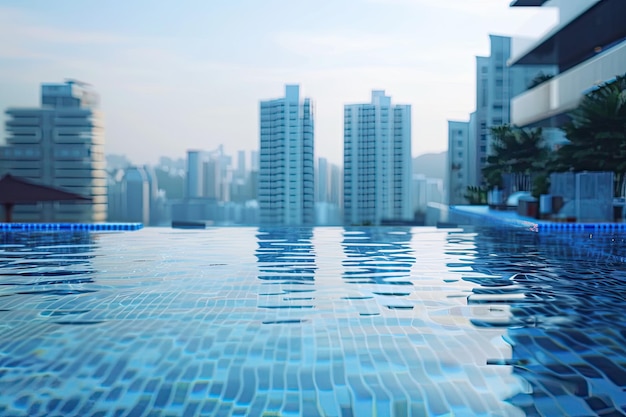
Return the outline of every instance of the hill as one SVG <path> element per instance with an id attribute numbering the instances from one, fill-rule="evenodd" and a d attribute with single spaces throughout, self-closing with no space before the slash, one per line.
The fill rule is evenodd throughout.
<path id="1" fill-rule="evenodd" d="M 422 174 L 430 178 L 438 178 L 444 181 L 446 172 L 446 166 L 447 152 L 446 151 L 439 153 L 434 153 L 424 154 L 413 158 L 413 174 Z"/>

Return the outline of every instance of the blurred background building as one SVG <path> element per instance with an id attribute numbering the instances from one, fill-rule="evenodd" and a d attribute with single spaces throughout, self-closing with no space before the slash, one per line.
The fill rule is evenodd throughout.
<path id="1" fill-rule="evenodd" d="M 366 224 L 379 225 L 385 221 L 402 222 L 409 222 L 413 220 L 411 190 L 412 170 L 411 147 L 411 105 L 391 105 L 391 98 L 382 91 L 374 90 L 371 103 L 346 105 L 344 109 L 344 225 L 361 225 Z"/>
<path id="2" fill-rule="evenodd" d="M 314 125 L 312 104 L 309 98 L 300 99 L 300 90 L 298 85 L 286 85 L 285 90 L 285 97 L 260 102 L 260 150 L 258 190 L 258 201 L 260 212 L 260 224 L 265 225 L 313 225 L 315 221 Z"/>
<path id="3" fill-rule="evenodd" d="M 107 180 L 104 150 L 104 128 L 98 106 L 99 97 L 89 84 L 74 80 L 68 80 L 63 83 L 41 84 L 41 106 L 36 108 L 9 108 L 6 112 L 6 146 L 0 147 L 0 173 L 9 173 L 42 184 L 57 187 L 90 198 L 92 203 L 76 202 L 46 202 L 16 205 L 13 214 L 14 221 L 51 222 L 101 222 L 107 220 Z"/>

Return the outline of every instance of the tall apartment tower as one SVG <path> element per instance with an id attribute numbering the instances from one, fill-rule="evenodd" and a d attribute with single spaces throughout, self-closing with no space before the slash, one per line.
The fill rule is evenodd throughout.
<path id="1" fill-rule="evenodd" d="M 511 56 L 511 37 L 490 35 L 490 56 L 486 57 L 476 56 L 476 98 L 475 131 L 469 134 L 475 136 L 475 150 L 471 153 L 475 154 L 474 171 L 471 176 L 477 180 L 476 186 L 482 184 L 482 168 L 486 165 L 488 156 L 491 152 L 492 144 L 490 129 L 495 126 L 511 124 L 511 99 L 515 96 L 526 90 L 534 78 L 541 73 L 545 75 L 553 74 L 557 68 L 552 65 L 531 65 L 523 67 L 511 67 L 506 64 Z"/>
<path id="2" fill-rule="evenodd" d="M 447 198 L 447 203 L 451 205 L 457 205 L 466 203 L 464 196 L 467 188 L 470 184 L 470 164 L 469 166 L 470 157 L 469 122 L 457 121 L 448 121 L 448 166 L 446 182 Z"/>
<path id="3" fill-rule="evenodd" d="M 107 181 L 104 151 L 104 129 L 98 107 L 98 96 L 89 85 L 78 81 L 70 80 L 60 84 L 41 84 L 41 108 L 9 108 L 6 113 L 7 146 L 0 147 L 0 170 L 43 184 L 58 187 L 91 198 L 91 203 L 53 202 L 15 206 L 14 217 L 16 221 L 91 222 L 98 222 L 107 220 Z"/>
<path id="4" fill-rule="evenodd" d="M 382 91 L 374 90 L 372 94 L 372 101 L 368 104 L 345 105 L 344 112 L 344 225 L 380 224 L 384 221 L 411 221 L 413 217 L 411 206 L 412 159 L 411 154 L 411 105 L 391 105 L 391 98 Z"/>
<path id="5" fill-rule="evenodd" d="M 264 225 L 312 225 L 315 221 L 314 138 L 313 106 L 309 98 L 301 99 L 299 85 L 287 85 L 285 89 L 285 97 L 260 102 L 260 142 L 258 200 L 260 211 L 260 223 Z"/>
<path id="6" fill-rule="evenodd" d="M 125 221 L 140 222 L 146 225 L 150 224 L 150 210 L 151 206 L 150 183 L 148 175 L 142 167 L 134 166 L 126 169 L 123 181 L 123 199 L 125 211 Z"/>

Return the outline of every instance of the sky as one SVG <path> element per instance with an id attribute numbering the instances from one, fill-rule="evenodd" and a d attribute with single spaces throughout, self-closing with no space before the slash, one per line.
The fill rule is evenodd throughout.
<path id="1" fill-rule="evenodd" d="M 303 95 L 311 98 L 315 107 L 315 154 L 339 165 L 343 159 L 343 105 L 369 102 L 372 90 L 385 90 L 395 104 L 412 104 L 412 156 L 447 149 L 447 120 L 466 120 L 475 107 L 475 55 L 489 55 L 489 34 L 525 35 L 541 33 L 554 18 L 535 8 L 509 8 L 509 0 L 181 0 L 175 2 L 167 0 L 52 0 L 0 0 L 0 109 L 39 106 L 40 83 L 76 79 L 90 83 L 100 96 L 100 107 L 105 119 L 106 154 L 125 154 L 134 164 L 156 163 L 160 157 L 183 158 L 189 148 L 211 150 L 223 144 L 227 154 L 235 155 L 237 151 L 259 149 L 259 101 L 283 96 L 285 84 L 299 84 Z"/>

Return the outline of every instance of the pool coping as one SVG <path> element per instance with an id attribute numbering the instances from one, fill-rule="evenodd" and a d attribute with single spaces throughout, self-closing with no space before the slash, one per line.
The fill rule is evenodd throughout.
<path id="1" fill-rule="evenodd" d="M 558 222 L 547 220 L 540 220 L 528 217 L 520 216 L 514 211 L 493 210 L 486 206 L 467 206 L 449 206 L 450 213 L 466 217 L 481 223 L 496 224 L 504 225 L 517 228 L 521 228 L 535 232 L 576 231 L 626 231 L 626 223 L 603 222 L 595 223 L 588 223 Z"/>

